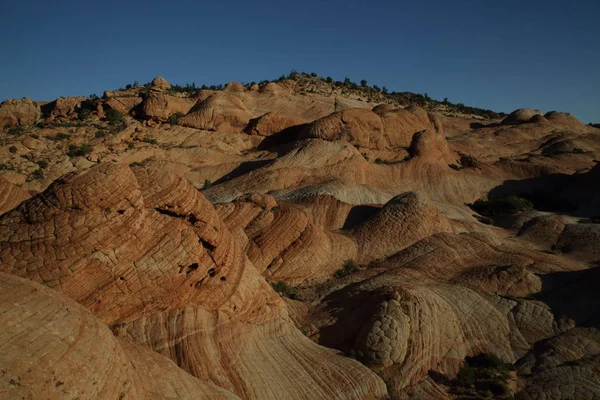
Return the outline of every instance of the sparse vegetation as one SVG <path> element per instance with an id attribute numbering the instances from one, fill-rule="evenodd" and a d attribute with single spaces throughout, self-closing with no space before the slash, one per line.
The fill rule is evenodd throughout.
<path id="1" fill-rule="evenodd" d="M 54 141 L 58 141 L 67 139 L 70 137 L 69 134 L 63 132 L 59 132 L 53 136 L 51 135 L 46 136 L 46 139 Z"/>
<path id="2" fill-rule="evenodd" d="M 44 169 L 48 167 L 48 162 L 45 160 L 40 160 L 36 163 L 40 168 Z"/>
<path id="3" fill-rule="evenodd" d="M 25 133 L 25 129 L 24 128 L 19 126 L 20 127 L 14 127 L 6 129 L 5 133 L 12 135 L 19 135 Z"/>
<path id="4" fill-rule="evenodd" d="M 335 278 L 340 278 L 351 275 L 351 274 L 355 273 L 358 269 L 358 264 L 353 260 L 348 260 L 341 269 L 337 270 L 334 274 Z"/>
<path id="5" fill-rule="evenodd" d="M 93 151 L 93 147 L 91 145 L 87 144 L 82 144 L 79 146 L 71 144 L 69 147 L 67 154 L 70 157 L 84 156 L 92 152 Z"/>
<path id="6" fill-rule="evenodd" d="M 10 146 L 9 148 L 9 152 L 14 154 L 15 153 L 17 152 L 17 147 L 13 145 L 14 146 Z"/>
<path id="7" fill-rule="evenodd" d="M 461 168 L 455 164 L 449 164 L 449 167 L 457 171 L 459 171 Z"/>
<path id="8" fill-rule="evenodd" d="M 0 163 L 0 170 L 9 170 L 14 171 L 16 169 L 14 165 L 10 163 Z"/>
<path id="9" fill-rule="evenodd" d="M 44 171 L 43 173 L 42 169 L 38 169 L 33 172 L 32 171 L 31 177 L 30 175 L 31 180 L 40 180 L 44 178 L 45 176 Z"/>
<path id="10" fill-rule="evenodd" d="M 272 284 L 272 288 L 278 293 L 283 296 L 284 296 L 293 300 L 300 300 L 297 290 L 297 288 L 289 286 L 288 284 L 282 281 L 278 281 L 278 282 Z"/>
<path id="11" fill-rule="evenodd" d="M 470 205 L 471 208 L 480 214 L 488 217 L 514 214 L 525 211 L 531 210 L 534 208 L 532 202 L 524 198 L 517 196 L 510 196 L 505 198 L 486 200 L 478 200 L 474 203 Z"/>
<path id="12" fill-rule="evenodd" d="M 157 145 L 158 143 L 156 139 L 152 137 L 148 136 L 147 136 L 142 139 L 142 142 L 147 143 L 154 145 Z"/>
<path id="13" fill-rule="evenodd" d="M 480 164 L 478 160 L 474 157 L 467 154 L 461 153 L 459 153 L 460 159 L 460 164 L 465 168 L 478 168 Z"/>
<path id="14" fill-rule="evenodd" d="M 205 179 L 203 186 L 203 189 L 206 189 L 211 187 L 212 185 L 212 181 L 208 179 Z"/>
<path id="15" fill-rule="evenodd" d="M 106 136 L 110 133 L 108 131 L 104 130 L 99 130 L 94 133 L 95 138 L 101 138 Z"/>
<path id="16" fill-rule="evenodd" d="M 510 372 L 515 369 L 513 365 L 504 361 L 498 357 L 492 354 L 483 353 L 472 357 L 466 357 L 464 362 L 456 378 L 449 382 L 450 389 L 450 393 L 456 395 L 460 398 L 495 399 L 509 399 L 511 395 L 508 385 L 508 381 L 510 378 Z"/>
<path id="17" fill-rule="evenodd" d="M 106 117 L 109 125 L 114 129 L 122 129 L 125 125 L 125 120 L 123 114 L 118 111 L 114 109 L 107 110 Z"/>

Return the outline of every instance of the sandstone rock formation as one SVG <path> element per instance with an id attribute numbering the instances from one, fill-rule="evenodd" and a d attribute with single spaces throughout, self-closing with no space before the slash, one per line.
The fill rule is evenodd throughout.
<path id="1" fill-rule="evenodd" d="M 102 164 L 82 174 L 73 174 L 52 185 L 47 191 L 4 215 L 0 221 L 2 271 L 43 283 L 61 292 L 82 304 L 100 320 L 112 327 L 116 335 L 147 346 L 177 362 L 179 366 L 200 379 L 210 381 L 245 398 L 273 398 L 284 393 L 291 398 L 310 398 L 335 393 L 346 398 L 379 398 L 386 392 L 384 383 L 367 369 L 312 343 L 291 325 L 282 302 L 259 275 L 213 209 L 203 196 L 181 179 L 160 171 L 136 167 L 134 173 L 128 167 L 115 164 Z M 270 366 L 269 379 L 259 386 L 250 384 L 263 376 L 265 367 Z M 38 239 L 21 247 L 19 242 L 30 235 Z M 53 231 L 52 236 L 44 236 L 45 231 Z M 325 375 L 336 379 L 321 380 Z M 305 371 L 300 380 L 298 371 Z M 304 362 L 311 359 L 310 368 Z"/>
<path id="2" fill-rule="evenodd" d="M 404 93 L 391 94 L 302 74 L 290 74 L 289 78 L 249 85 L 234 82 L 208 88 L 173 85 L 158 77 L 152 83 L 111 91 L 103 99 L 66 97 L 49 103 L 8 99 L 0 107 L 0 156 L 0 340 L 0 398 L 171 398 L 316 399 L 457 398 L 456 377 L 467 358 L 488 352 L 515 366 L 507 381 L 497 378 L 502 390 L 518 399 L 599 397 L 599 281 L 600 130 L 565 113 L 520 109 L 506 117 Z M 117 123 L 106 118 L 109 109 L 124 115 Z"/>
<path id="3" fill-rule="evenodd" d="M 418 107 L 410 107 L 406 109 L 396 109 L 378 108 L 377 112 L 363 109 L 348 109 L 334 113 L 315 122 L 304 130 L 301 137 L 308 138 L 318 138 L 328 140 L 344 140 L 358 147 L 392 150 L 401 147 L 408 147 L 414 134 L 420 131 L 433 128 L 432 123 L 424 110 Z"/>
<path id="4" fill-rule="evenodd" d="M 502 122 L 503 125 L 513 125 L 523 123 L 530 121 L 533 117 L 538 115 L 542 115 L 541 111 L 537 110 L 529 109 L 517 109 L 507 116 Z"/>
<path id="5" fill-rule="evenodd" d="M 178 114 L 186 114 L 193 107 L 194 103 L 193 99 L 182 98 L 161 93 L 155 93 L 151 92 L 141 103 L 141 111 L 142 117 L 149 119 L 154 119 L 160 121 L 166 121 L 171 115 Z"/>
<path id="6" fill-rule="evenodd" d="M 40 117 L 40 106 L 35 102 L 27 98 L 21 99 L 10 99 L 3 101 L 0 105 L 0 127 L 14 127 L 24 125 L 31 125 L 37 121 Z"/>
<path id="7" fill-rule="evenodd" d="M 143 346 L 115 338 L 109 329 L 80 304 L 42 285 L 4 273 L 0 273 L 0 320 L 4 328 L 0 335 L 3 345 L 2 380 L 0 384 L 0 396 L 7 398 L 178 398 L 192 399 L 197 398 L 236 399 L 239 397 L 210 383 L 193 377 L 176 366 L 173 362 Z"/>
<path id="8" fill-rule="evenodd" d="M 228 93 L 224 93 L 219 92 L 202 101 L 193 106 L 187 115 L 179 120 L 181 125 L 207 130 L 232 131 L 240 131 L 246 127 L 252 115 L 241 100 L 237 97 Z"/>
<path id="9" fill-rule="evenodd" d="M 161 91 L 165 91 L 171 88 L 171 86 L 167 80 L 165 78 L 158 76 L 153 79 L 151 83 L 151 88 L 152 90 Z"/>
<path id="10" fill-rule="evenodd" d="M 5 179 L 0 176 L 0 215 L 12 209 L 22 202 L 30 197 L 29 194 L 18 187 L 12 184 Z"/>

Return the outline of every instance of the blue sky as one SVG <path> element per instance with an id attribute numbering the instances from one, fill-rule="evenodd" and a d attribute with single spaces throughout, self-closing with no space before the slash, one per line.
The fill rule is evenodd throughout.
<path id="1" fill-rule="evenodd" d="M 600 122 L 600 0 L 562 1 L 501 1 L 481 0 L 365 1 L 343 0 L 268 1 L 253 2 L 236 0 L 194 1 L 23 1 L 4 0 L 0 10 L 0 99 L 30 97 L 39 100 L 50 100 L 60 96 L 99 94 L 134 81 L 145 82 L 160 74 L 173 83 L 212 84 L 275 78 L 292 70 L 312 72 L 342 80 L 346 75 L 355 81 L 365 80 L 391 90 L 427 93 L 432 97 L 505 112 L 524 107 L 571 112 L 585 122 Z"/>

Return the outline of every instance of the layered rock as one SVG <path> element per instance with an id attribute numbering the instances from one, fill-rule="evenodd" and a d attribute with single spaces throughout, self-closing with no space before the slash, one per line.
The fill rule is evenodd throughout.
<path id="1" fill-rule="evenodd" d="M 406 109 L 401 108 L 390 110 L 386 108 L 379 108 L 376 112 L 363 109 L 348 109 L 336 112 L 311 124 L 301 133 L 301 137 L 308 138 L 317 138 L 327 140 L 343 140 L 359 147 L 383 150 L 390 150 L 409 146 L 413 136 L 417 132 L 434 128 L 425 111 L 417 107 L 410 107 Z"/>
<path id="2" fill-rule="evenodd" d="M 244 131 L 249 134 L 267 137 L 291 127 L 302 123 L 301 119 L 283 116 L 275 112 L 269 112 L 257 118 L 252 119 L 246 127 Z"/>
<path id="3" fill-rule="evenodd" d="M 0 177 L 0 215 L 12 209 L 22 202 L 30 197 L 29 194 L 17 186 L 9 182 L 5 178 Z"/>
<path id="4" fill-rule="evenodd" d="M 421 194 L 414 192 L 407 192 L 393 198 L 373 217 L 354 229 L 352 233 L 358 244 L 359 262 L 366 262 L 387 257 L 405 248 L 423 238 L 438 232 L 449 232 L 453 230 L 451 223 L 439 214 L 438 210 Z"/>
<path id="5" fill-rule="evenodd" d="M 166 121 L 171 116 L 175 114 L 187 114 L 196 102 L 192 99 L 173 96 L 162 93 L 150 92 L 143 100 L 140 106 L 141 115 L 143 118 L 161 121 Z"/>
<path id="6" fill-rule="evenodd" d="M 195 399 L 199 398 L 234 399 L 239 397 L 210 383 L 193 377 L 176 366 L 173 362 L 143 346 L 115 338 L 109 329 L 78 303 L 42 285 L 8 274 L 0 273 L 0 321 L 4 328 L 0 334 L 3 348 L 2 357 L 2 380 L 0 384 L 0 396 L 7 398 L 174 398 Z"/>
<path id="7" fill-rule="evenodd" d="M 217 92 L 205 100 L 199 102 L 191 109 L 187 115 L 178 121 L 182 125 L 206 130 L 233 131 L 241 131 L 246 127 L 252 115 L 241 100 L 237 97 L 228 93 Z"/>
<path id="8" fill-rule="evenodd" d="M 23 203 L 0 218 L 0 257 L 3 271 L 43 283 L 78 301 L 103 322 L 110 325 L 117 336 L 142 344 L 168 357 L 194 376 L 214 383 L 245 398 L 306 398 L 338 396 L 348 398 L 381 398 L 385 393 L 385 384 L 360 363 L 335 355 L 332 351 L 315 345 L 291 325 L 283 302 L 258 273 L 212 207 L 200 193 L 181 179 L 165 172 L 135 167 L 135 174 L 127 167 L 115 164 L 102 164 L 82 174 L 73 174 L 56 182 L 43 194 Z"/>

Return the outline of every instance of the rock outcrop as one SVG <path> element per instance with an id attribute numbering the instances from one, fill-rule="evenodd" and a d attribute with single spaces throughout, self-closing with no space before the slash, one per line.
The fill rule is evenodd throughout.
<path id="1" fill-rule="evenodd" d="M 186 116 L 182 117 L 179 121 L 180 125 L 188 126 L 200 129 L 215 131 L 228 131 L 239 132 L 245 128 L 252 117 L 251 113 L 239 98 L 229 93 L 221 92 L 217 92 L 205 100 L 201 101 L 194 105 Z"/>
<path id="2" fill-rule="evenodd" d="M 392 150 L 402 147 L 408 147 L 415 133 L 429 129 L 435 128 L 424 110 L 418 107 L 392 109 L 381 107 L 375 111 L 360 109 L 348 109 L 334 113 L 311 124 L 301 133 L 301 137 L 308 138 L 317 138 L 327 140 L 343 140 L 352 144 L 357 147 L 384 150 Z"/>
<path id="3" fill-rule="evenodd" d="M 10 99 L 3 101 L 0 105 L 0 128 L 7 126 L 11 127 L 31 125 L 38 121 L 41 113 L 39 104 L 28 98 L 21 99 Z"/>
<path id="4" fill-rule="evenodd" d="M 0 218 L 0 255 L 2 271 L 45 284 L 82 304 L 97 318 L 111 327 L 117 336 L 144 345 L 169 358 L 195 377 L 215 384 L 244 398 L 307 398 L 336 396 L 348 398 L 381 398 L 385 393 L 385 385 L 377 376 L 355 361 L 335 355 L 332 351 L 316 345 L 298 331 L 289 320 L 283 302 L 258 273 L 212 207 L 200 193 L 181 179 L 166 172 L 136 167 L 132 172 L 126 165 L 102 164 L 84 173 L 70 175 L 55 183 L 44 193 L 25 202 Z"/>
<path id="5" fill-rule="evenodd" d="M 542 115 L 541 111 L 525 108 L 523 109 L 518 109 L 509 114 L 502 122 L 503 125 L 514 125 L 529 122 L 533 117 L 538 115 Z"/>

